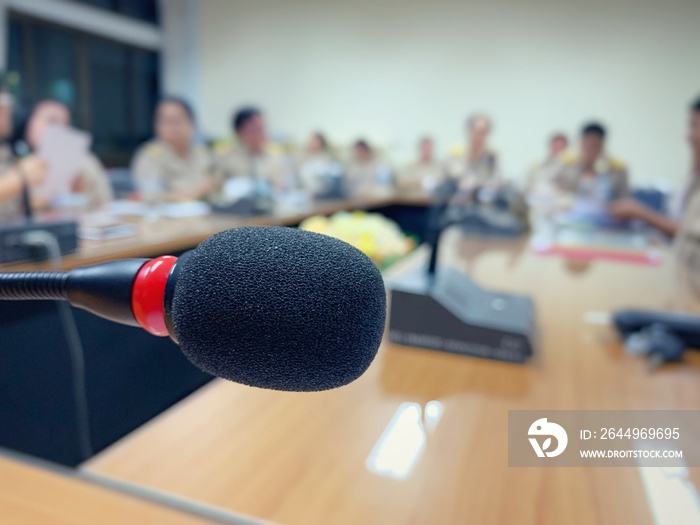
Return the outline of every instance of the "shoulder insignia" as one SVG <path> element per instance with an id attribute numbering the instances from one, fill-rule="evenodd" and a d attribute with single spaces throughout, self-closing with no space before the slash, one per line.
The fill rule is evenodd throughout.
<path id="1" fill-rule="evenodd" d="M 624 163 L 618 159 L 614 158 L 610 158 L 609 162 L 610 168 L 611 170 L 616 171 L 622 171 L 626 169 L 626 167 Z"/>
<path id="2" fill-rule="evenodd" d="M 150 157 L 157 157 L 161 155 L 164 151 L 162 145 L 155 141 L 151 141 L 144 145 L 143 150 L 144 154 Z"/>
<path id="3" fill-rule="evenodd" d="M 561 162 L 566 165 L 570 165 L 578 163 L 578 156 L 576 153 L 569 151 L 564 151 L 560 156 Z"/>

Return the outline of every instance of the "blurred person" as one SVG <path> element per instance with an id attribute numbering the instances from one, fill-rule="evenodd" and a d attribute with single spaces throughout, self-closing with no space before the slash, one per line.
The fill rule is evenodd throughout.
<path id="1" fill-rule="evenodd" d="M 12 130 L 13 106 L 13 100 L 12 96 L 5 87 L 0 87 L 0 165 L 5 165 L 12 162 L 12 150 L 11 146 Z"/>
<path id="2" fill-rule="evenodd" d="M 329 178 L 334 176 L 342 177 L 342 167 L 338 162 L 331 148 L 325 135 L 319 132 L 313 132 L 309 138 L 304 151 L 298 161 L 298 171 L 301 183 L 303 188 L 313 195 L 326 191 L 326 184 Z"/>
<path id="3" fill-rule="evenodd" d="M 331 151 L 326 136 L 320 132 L 313 132 L 309 138 L 304 154 L 304 159 L 315 159 L 319 158 L 325 160 L 332 158 Z"/>
<path id="4" fill-rule="evenodd" d="M 397 188 L 405 191 L 412 192 L 431 191 L 437 187 L 445 178 L 445 167 L 435 157 L 434 150 L 435 148 L 433 138 L 426 136 L 421 138 L 418 144 L 418 156 L 417 160 L 408 165 L 399 175 L 396 182 Z"/>
<path id="5" fill-rule="evenodd" d="M 527 176 L 526 189 L 530 191 L 540 184 L 547 184 L 551 183 L 554 176 L 561 165 L 564 155 L 567 150 L 569 142 L 567 137 L 564 133 L 558 132 L 552 135 L 548 142 L 548 149 L 546 158 L 531 169 Z"/>
<path id="6" fill-rule="evenodd" d="M 556 170 L 553 176 L 553 182 L 558 190 L 576 199 L 583 199 L 601 206 L 606 206 L 612 201 L 628 195 L 628 174 L 625 165 L 619 160 L 607 154 L 605 150 L 605 141 L 607 132 L 604 126 L 596 122 L 590 122 L 581 129 L 580 149 L 578 153 L 565 153 L 562 157 L 561 165 Z"/>
<path id="7" fill-rule="evenodd" d="M 23 214 L 21 195 L 25 185 L 31 188 L 41 185 L 45 180 L 47 173 L 46 163 L 35 155 L 31 155 L 16 162 L 12 154 L 10 142 L 12 131 L 12 117 L 13 101 L 11 95 L 4 89 L 0 89 L 0 223 L 11 222 L 20 218 Z"/>
<path id="8" fill-rule="evenodd" d="M 392 186 L 392 177 L 391 168 L 378 158 L 374 150 L 367 141 L 363 139 L 359 139 L 354 143 L 352 157 L 346 168 L 346 176 L 348 184 L 354 193 L 367 194 Z"/>
<path id="9" fill-rule="evenodd" d="M 71 117 L 68 107 L 60 101 L 52 99 L 45 99 L 34 105 L 16 131 L 13 146 L 15 154 L 19 156 L 31 155 L 38 148 L 47 129 L 54 126 L 60 126 L 67 127 L 71 125 Z M 73 180 L 71 191 L 72 195 L 81 195 L 85 197 L 85 209 L 96 209 L 108 203 L 113 197 L 112 189 L 104 168 L 98 158 L 93 153 L 88 153 L 81 167 Z M 38 209 L 45 209 L 51 207 L 51 203 L 32 197 L 32 203 Z"/>
<path id="10" fill-rule="evenodd" d="M 674 253 L 676 265 L 678 290 L 677 306 L 685 310 L 690 310 L 700 314 L 700 97 L 691 106 L 690 113 L 688 139 L 692 152 L 692 165 L 687 190 L 683 198 L 683 211 L 675 231 Z"/>
<path id="11" fill-rule="evenodd" d="M 483 114 L 474 114 L 468 118 L 466 127 L 467 135 L 467 141 L 466 148 L 463 154 L 452 155 L 447 164 L 447 171 L 449 176 L 459 180 L 461 189 L 467 189 L 485 184 L 498 184 L 503 181 L 497 154 L 489 148 L 488 139 L 492 130 L 492 123 L 489 117 Z"/>
<path id="12" fill-rule="evenodd" d="M 203 146 L 194 143 L 196 120 L 191 106 L 185 101 L 176 97 L 166 97 L 159 101 L 155 111 L 154 122 L 155 138 L 140 147 L 136 153 L 132 162 L 132 171 L 134 179 L 140 187 L 144 188 L 151 184 L 155 185 L 162 193 L 162 200 L 170 202 L 183 201 L 200 199 L 212 189 L 211 167 L 209 154 Z"/>
<path id="13" fill-rule="evenodd" d="M 256 107 L 243 107 L 234 113 L 231 124 L 236 139 L 235 143 L 218 152 L 214 164 L 214 171 L 217 179 L 224 183 L 232 179 L 241 178 L 248 178 L 258 182 L 268 183 L 272 187 L 279 190 L 290 189 L 296 184 L 289 165 L 282 156 L 273 152 L 268 143 L 268 139 L 265 119 L 263 113 Z"/>
<path id="14" fill-rule="evenodd" d="M 685 224 L 693 221 L 700 222 L 700 209 L 691 207 L 691 202 L 700 200 L 696 195 L 700 186 L 700 97 L 691 104 L 687 139 L 690 146 L 692 155 L 690 175 L 683 191 L 679 192 L 678 204 L 670 215 L 660 213 L 631 198 L 623 198 L 612 203 L 610 207 L 610 213 L 617 218 L 625 220 L 633 219 L 641 221 L 671 236 L 676 235 L 681 224 L 692 229 L 691 224 Z M 690 219 L 689 216 L 697 216 L 696 219 Z M 678 243 L 684 244 L 682 240 Z"/>

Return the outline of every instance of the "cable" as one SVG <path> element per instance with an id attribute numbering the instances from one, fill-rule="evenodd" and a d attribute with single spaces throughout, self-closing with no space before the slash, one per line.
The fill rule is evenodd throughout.
<path id="1" fill-rule="evenodd" d="M 73 393 L 76 412 L 76 422 L 81 460 L 85 460 L 93 455 L 92 443 L 86 387 L 85 360 L 84 350 L 70 304 L 59 300 L 56 304 L 70 354 L 71 366 L 71 371 L 73 378 Z M 56 271 L 63 269 L 60 247 L 57 238 L 50 232 L 43 230 L 37 230 L 26 233 L 22 237 L 21 242 L 27 245 L 44 247 Z M 65 283 L 64 274 L 53 272 L 32 272 L 36 277 L 36 282 L 42 285 L 33 286 L 32 291 L 46 294 L 41 298 L 54 299 L 64 298 L 64 289 Z M 0 297 L 11 298 L 9 288 L 4 286 L 4 282 L 0 280 Z M 8 292 L 7 296 L 2 295 L 4 289 Z"/>

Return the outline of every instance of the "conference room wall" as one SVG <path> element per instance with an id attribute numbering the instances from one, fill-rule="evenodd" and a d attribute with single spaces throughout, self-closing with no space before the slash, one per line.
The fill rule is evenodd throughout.
<path id="1" fill-rule="evenodd" d="M 200 3 L 200 113 L 205 132 L 221 135 L 228 131 L 229 110 L 239 103 L 256 103 L 267 110 L 272 128 L 301 139 L 314 128 L 323 129 L 333 140 L 346 144 L 361 134 L 386 147 L 392 157 L 402 162 L 410 156 L 420 133 L 435 134 L 442 152 L 461 142 L 464 116 L 473 111 L 486 110 L 496 119 L 492 145 L 501 153 L 507 175 L 519 178 L 543 154 L 546 137 L 556 129 L 575 134 L 583 120 L 600 117 L 611 128 L 610 151 L 629 162 L 635 183 L 644 183 L 663 177 L 679 183 L 688 173 L 689 157 L 684 138 L 689 99 L 700 94 L 700 3 L 696 0 L 437 0 L 433 1 L 387 0 L 358 0 L 338 2 L 323 0 L 206 0 Z"/>

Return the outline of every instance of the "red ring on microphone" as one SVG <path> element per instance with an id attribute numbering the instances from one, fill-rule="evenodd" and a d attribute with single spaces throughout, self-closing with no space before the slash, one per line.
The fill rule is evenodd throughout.
<path id="1" fill-rule="evenodd" d="M 148 261 L 141 267 L 134 280 L 132 288 L 132 299 L 131 304 L 134 317 L 141 327 L 150 333 L 157 336 L 165 336 L 169 335 L 164 316 L 164 297 L 166 284 L 171 271 L 177 260 L 175 256 L 163 256 Z"/>

